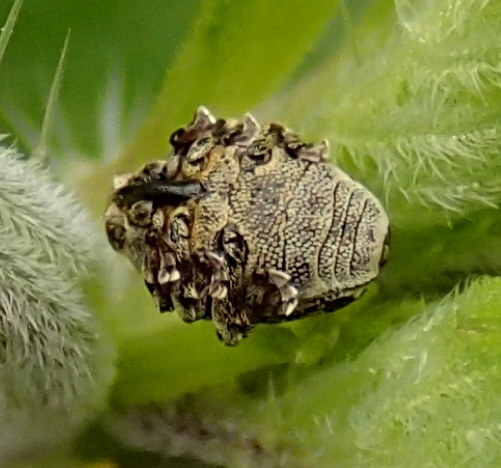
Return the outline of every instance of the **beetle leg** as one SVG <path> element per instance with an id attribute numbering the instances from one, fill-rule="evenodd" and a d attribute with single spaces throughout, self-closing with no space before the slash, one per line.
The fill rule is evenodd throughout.
<path id="1" fill-rule="evenodd" d="M 226 298 L 228 294 L 228 288 L 224 285 L 220 283 L 216 283 L 211 287 L 210 294 L 212 298 L 222 300 Z"/>
<path id="2" fill-rule="evenodd" d="M 186 284 L 182 284 L 181 293 L 179 297 L 180 308 L 178 310 L 178 314 L 183 321 L 189 323 L 205 318 L 206 313 L 206 298 L 202 297 L 194 283 L 190 283 Z"/>
<path id="3" fill-rule="evenodd" d="M 282 309 L 283 307 L 284 314 L 288 317 L 293 313 L 296 308 L 298 304 L 298 300 L 299 299 L 295 298 L 284 303 Z"/>
<path id="4" fill-rule="evenodd" d="M 167 284 L 167 283 L 179 281 L 181 279 L 181 275 L 179 271 L 176 267 L 176 263 L 174 255 L 171 253 L 161 253 L 160 256 L 159 269 L 157 277 L 158 283 L 161 285 Z"/>
<path id="5" fill-rule="evenodd" d="M 308 147 L 301 148 L 298 153 L 299 159 L 314 163 L 319 163 L 324 162 L 328 160 L 329 150 L 329 144 L 328 140 L 323 140 L 319 145 Z"/>
<path id="6" fill-rule="evenodd" d="M 218 338 L 227 346 L 232 346 L 237 345 L 239 341 L 246 337 L 249 332 L 253 328 L 249 320 L 245 311 L 238 311 L 234 309 L 231 302 L 226 298 L 221 300 L 212 298 L 212 320 L 215 326 Z"/>
<path id="7" fill-rule="evenodd" d="M 278 290 L 282 302 L 280 306 L 279 313 L 284 315 L 289 316 L 293 313 L 298 304 L 298 292 L 297 288 L 290 284 L 291 276 L 284 272 L 272 268 L 267 271 L 270 283 L 274 285 Z"/>
<path id="8" fill-rule="evenodd" d="M 208 262 L 213 270 L 208 293 L 212 298 L 222 300 L 226 298 L 228 294 L 228 288 L 229 278 L 228 267 L 223 256 L 215 252 L 210 251 L 205 254 Z"/>
<path id="9" fill-rule="evenodd" d="M 162 261 L 159 257 L 158 249 L 148 248 L 142 264 L 142 271 L 145 284 L 147 288 L 154 300 L 160 312 L 169 312 L 174 310 L 174 304 L 172 296 L 172 290 L 171 283 L 162 284 L 159 280 L 161 273 L 159 269 Z"/>

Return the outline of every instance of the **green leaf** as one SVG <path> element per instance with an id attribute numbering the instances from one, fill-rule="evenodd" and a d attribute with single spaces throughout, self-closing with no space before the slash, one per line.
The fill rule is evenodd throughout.
<path id="1" fill-rule="evenodd" d="M 68 31 L 61 53 L 58 64 L 50 90 L 46 105 L 44 117 L 40 131 L 40 136 L 36 146 L 31 155 L 31 157 L 38 159 L 42 164 L 47 165 L 49 164 L 50 160 L 48 153 L 49 141 L 55 122 L 56 112 L 62 80 L 63 79 L 64 65 L 67 55 L 71 34 L 71 30 Z"/>
<path id="2" fill-rule="evenodd" d="M 11 36 L 19 13 L 22 6 L 24 0 L 16 0 L 12 6 L 6 21 L 4 25 L 1 30 L 0 37 L 0 64 L 2 60 Z"/>
<path id="3" fill-rule="evenodd" d="M 313 4 L 299 0 L 249 0 L 245 1 L 207 0 L 203 4 L 200 14 L 189 37 L 179 52 L 177 59 L 170 69 L 156 104 L 145 124 L 119 159 L 119 167 L 136 167 L 142 162 L 164 155 L 168 148 L 168 136 L 177 127 L 189 120 L 198 106 L 203 104 L 213 109 L 215 114 L 225 117 L 243 113 L 276 91 L 311 48 L 337 8 L 338 2 L 331 0 L 318 0 Z"/>
<path id="4" fill-rule="evenodd" d="M 501 324 L 499 320 L 499 308 L 501 304 L 501 279 L 485 277 L 474 282 L 461 292 L 457 291 L 444 300 L 426 307 L 419 301 L 390 306 L 376 312 L 388 315 L 420 313 L 398 329 L 388 330 L 353 360 L 319 368 L 307 378 L 294 383 L 284 395 L 271 394 L 267 399 L 256 400 L 226 389 L 215 389 L 192 398 L 188 406 L 140 407 L 118 421 L 113 430 L 135 446 L 162 452 L 178 427 L 212 427 L 211 447 L 230 447 L 223 457 L 229 466 L 252 466 L 273 460 L 286 458 L 289 466 L 333 467 L 332 460 L 344 468 L 445 466 L 489 468 L 501 464 L 499 385 L 501 381 Z M 364 334 L 372 327 L 372 322 L 357 323 L 359 333 Z M 201 440 L 195 434 L 191 442 L 194 451 Z M 181 433 L 185 446 L 189 445 L 188 430 Z M 232 427 L 231 436 L 216 427 Z M 210 451 L 198 451 L 197 456 L 211 456 Z M 249 439 L 258 450 L 249 450 Z"/>
<path id="5" fill-rule="evenodd" d="M 332 144 L 334 161 L 360 179 L 386 201 L 393 222 L 407 227 L 435 223 L 445 224 L 470 212 L 488 207 L 496 207 L 501 199 L 500 127 L 501 113 L 501 48 L 497 39 L 501 17 L 501 5 L 496 2 L 482 0 L 452 1 L 448 0 L 411 2 L 400 0 L 396 2 L 396 22 L 385 30 L 363 26 L 359 28 L 356 58 L 347 44 L 345 53 L 331 58 L 330 62 L 322 65 L 293 89 L 270 104 L 270 113 L 287 116 L 288 124 L 316 139 L 328 137 Z"/>
<path id="6" fill-rule="evenodd" d="M 178 317 L 162 316 L 163 324 L 147 331 L 122 336 L 119 348 L 118 376 L 114 388 L 113 398 L 116 403 L 137 404 L 167 401 L 184 394 L 196 392 L 207 386 L 222 384 L 233 386 L 234 378 L 244 372 L 269 365 L 284 363 L 293 359 L 297 338 L 288 329 L 277 327 L 263 327 L 254 331 L 252 336 L 234 348 L 228 348 L 218 341 L 211 323 L 197 323 L 189 325 L 182 323 Z"/>
<path id="7" fill-rule="evenodd" d="M 330 466 L 329 461 L 335 458 L 345 467 L 402 466 L 415 467 L 444 465 L 486 467 L 499 465 L 501 458 L 501 446 L 498 441 L 499 428 L 495 420 L 499 405 L 497 391 L 501 378 L 498 362 L 501 354 L 501 329 L 497 314 L 501 303 L 501 282 L 499 278 L 481 278 L 465 290 L 425 309 L 423 313 L 396 331 L 389 331 L 370 346 L 353 362 L 330 369 L 299 386 L 285 400 L 281 415 L 285 418 L 283 431 L 290 434 L 300 431 L 303 445 L 327 448 L 311 464 L 315 466 Z M 297 399 L 304 400 L 305 391 L 309 394 L 308 405 L 298 406 Z M 308 453 L 316 458 L 312 449 Z"/>

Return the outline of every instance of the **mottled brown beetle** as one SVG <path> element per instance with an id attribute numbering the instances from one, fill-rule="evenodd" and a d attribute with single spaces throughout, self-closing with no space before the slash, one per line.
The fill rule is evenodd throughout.
<path id="1" fill-rule="evenodd" d="M 109 240 L 114 249 L 123 251 L 143 274 L 150 291 L 157 299 L 161 310 L 171 310 L 177 305 L 184 321 L 203 319 L 212 320 L 224 344 L 236 344 L 255 324 L 288 321 L 323 311 L 330 312 L 355 300 L 378 274 L 387 252 L 389 226 L 386 214 L 380 203 L 370 192 L 339 169 L 326 162 L 329 151 L 327 141 L 316 146 L 305 143 L 294 133 L 277 123 L 262 127 L 248 114 L 242 122 L 217 120 L 204 108 L 199 108 L 191 124 L 173 133 L 171 143 L 174 149 L 170 159 L 145 166 L 136 173 L 116 179 L 113 200 L 105 216 Z"/>

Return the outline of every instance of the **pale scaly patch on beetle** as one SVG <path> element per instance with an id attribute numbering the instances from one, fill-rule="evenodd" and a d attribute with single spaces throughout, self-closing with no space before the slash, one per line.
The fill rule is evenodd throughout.
<path id="1" fill-rule="evenodd" d="M 327 163 L 329 148 L 327 140 L 315 145 L 304 142 L 292 131 L 276 123 L 262 126 L 248 113 L 243 121 L 215 119 L 205 107 L 200 107 L 191 123 L 171 134 L 172 153 L 166 161 L 158 161 L 145 166 L 137 172 L 116 178 L 112 202 L 105 216 L 108 235 L 112 247 L 126 254 L 143 275 L 150 291 L 156 298 L 161 311 L 177 307 L 183 320 L 190 322 L 201 319 L 213 321 L 219 338 L 227 345 L 234 345 L 259 323 L 276 323 L 293 320 L 320 312 L 329 312 L 345 306 L 360 297 L 369 283 L 376 278 L 387 254 L 390 222 L 381 204 L 371 192 L 338 168 Z"/>

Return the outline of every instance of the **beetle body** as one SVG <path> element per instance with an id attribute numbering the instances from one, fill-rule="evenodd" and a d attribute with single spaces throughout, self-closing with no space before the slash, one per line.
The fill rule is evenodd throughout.
<path id="1" fill-rule="evenodd" d="M 381 204 L 372 193 L 338 168 L 327 163 L 328 147 L 326 141 L 316 146 L 302 142 L 297 135 L 275 123 L 261 128 L 250 115 L 242 122 L 217 120 L 201 107 L 192 123 L 172 134 L 173 155 L 166 161 L 148 165 L 136 173 L 121 178 L 105 217 L 110 244 L 117 250 L 124 252 L 141 272 L 161 311 L 178 308 L 182 319 L 188 322 L 203 319 L 214 321 L 219 338 L 227 345 L 234 345 L 258 323 L 276 323 L 297 319 L 314 313 L 334 311 L 360 297 L 367 285 L 377 277 L 387 253 L 389 225 L 388 218 Z"/>

